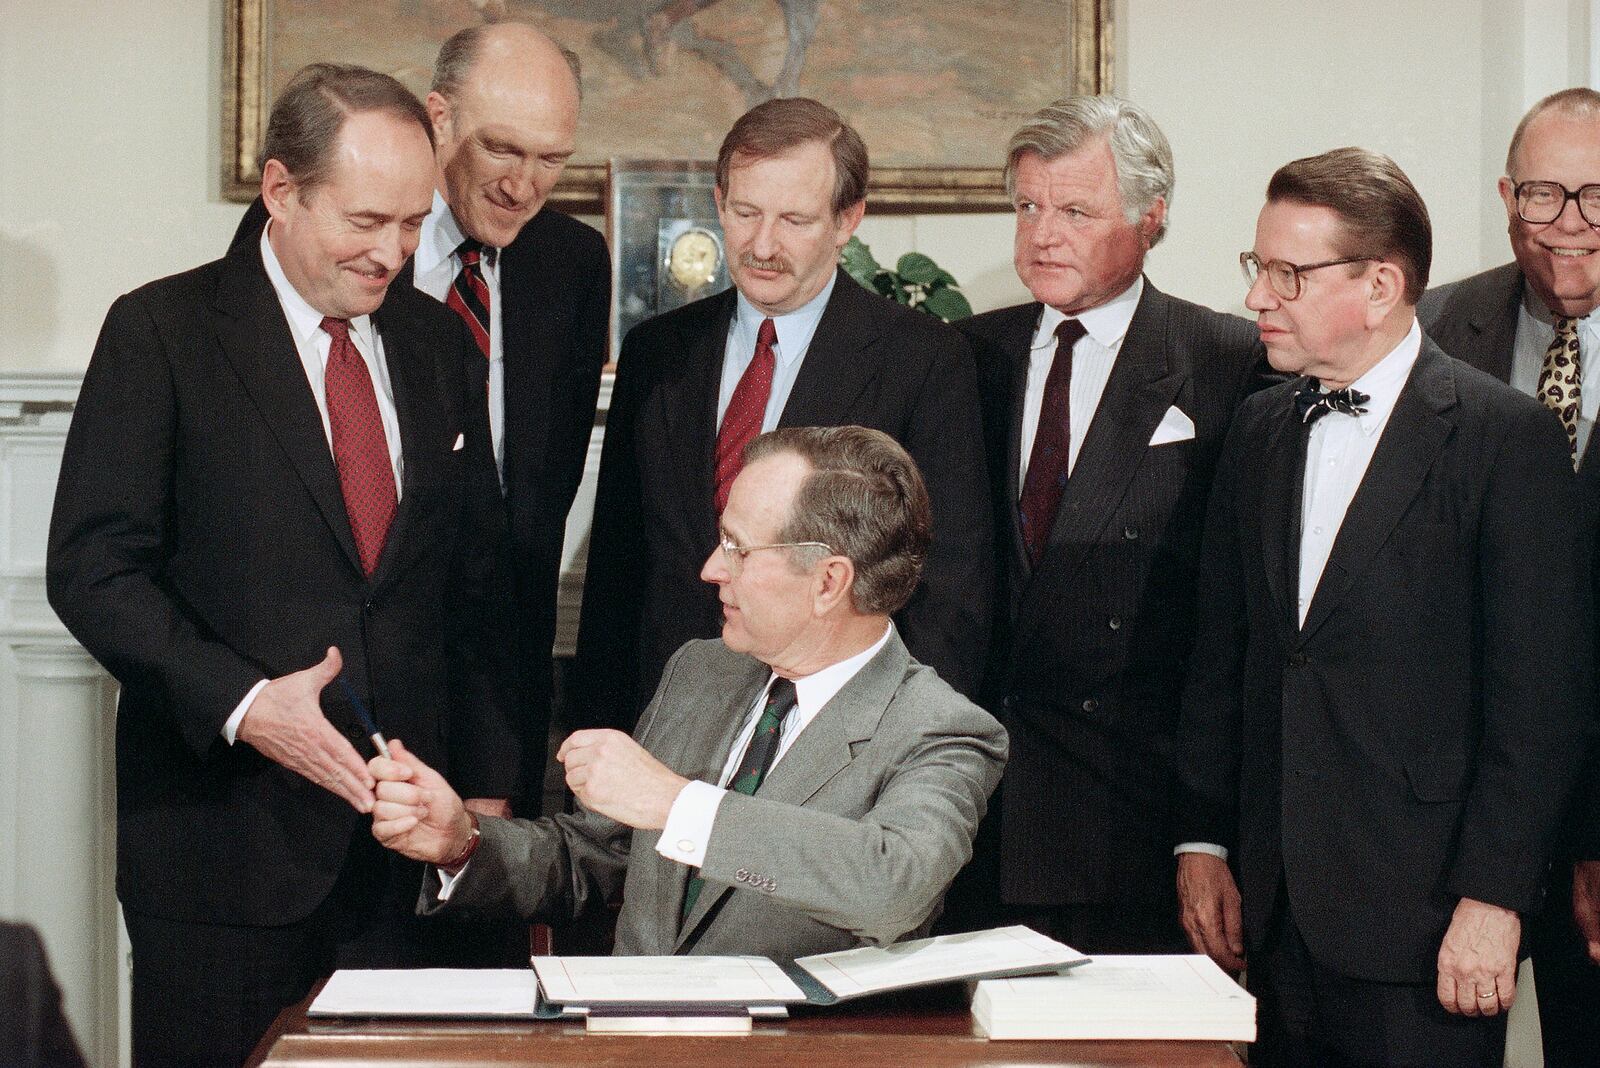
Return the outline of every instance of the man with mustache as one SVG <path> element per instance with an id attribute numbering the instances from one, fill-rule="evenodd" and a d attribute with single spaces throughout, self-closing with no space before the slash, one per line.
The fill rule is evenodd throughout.
<path id="1" fill-rule="evenodd" d="M 406 738 L 470 798 L 506 798 L 520 773 L 504 524 L 485 415 L 482 359 L 458 316 L 396 279 L 430 210 L 434 184 L 432 127 L 423 105 L 393 78 L 357 67 L 317 63 L 295 75 L 271 112 L 262 155 L 262 197 L 271 219 L 264 232 L 215 262 L 144 286 L 113 304 L 90 362 L 66 444 L 51 526 L 47 576 L 50 602 L 68 629 L 122 684 L 117 713 L 118 891 L 132 945 L 132 1051 L 140 1065 L 239 1065 L 276 1015 L 335 967 L 416 966 L 428 959 L 411 906 L 422 871 L 383 852 L 365 831 L 375 802 L 363 705 L 385 733 Z"/>
<path id="2" fill-rule="evenodd" d="M 631 728 L 669 658 L 688 639 L 716 636 L 722 624 L 717 594 L 697 578 L 701 564 L 717 543 L 717 524 L 746 442 L 773 427 L 862 425 L 882 430 L 905 446 L 924 475 L 932 505 L 935 532 L 922 583 L 895 618 L 913 655 L 966 694 L 976 693 L 988 633 L 992 567 L 991 534 L 975 375 L 970 350 L 956 330 L 865 290 L 836 266 L 839 253 L 862 219 L 868 176 L 867 147 L 836 112 L 813 99 L 769 100 L 738 119 L 719 150 L 715 195 L 735 288 L 641 323 L 625 339 L 607 422 L 579 636 L 573 726 Z"/>
<path id="3" fill-rule="evenodd" d="M 1580 486 L 1579 507 L 1589 542 L 1600 549 L 1600 451 L 1591 432 L 1600 402 L 1600 318 L 1593 313 L 1600 304 L 1600 91 L 1575 87 L 1547 96 L 1528 112 L 1513 135 L 1498 190 L 1505 205 L 1514 262 L 1430 291 L 1419 304 L 1418 315 L 1428 333 L 1450 354 L 1500 378 L 1556 410 L 1566 427 Z M 1600 899 L 1600 755 L 1596 755 L 1581 780 L 1552 871 L 1550 894 L 1544 909 L 1529 921 L 1528 943 L 1532 953 L 1545 1058 L 1548 1064 L 1579 1064 L 1600 1045 Z M 1593 656 L 1593 650 L 1573 649 L 1566 656 Z"/>

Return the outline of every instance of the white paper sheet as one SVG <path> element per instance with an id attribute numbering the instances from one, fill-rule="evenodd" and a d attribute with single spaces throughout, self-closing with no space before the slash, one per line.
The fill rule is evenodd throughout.
<path id="1" fill-rule="evenodd" d="M 762 957 L 693 956 L 642 956 L 634 957 L 533 957 L 533 965 L 546 999 L 556 1004 L 603 1005 L 642 1005 L 711 1004 L 739 1005 L 803 1002 L 806 996 L 776 964 Z"/>
<path id="2" fill-rule="evenodd" d="M 905 987 L 1024 970 L 1044 971 L 1085 962 L 1085 955 L 1022 925 L 984 931 L 927 938 L 883 947 L 867 947 L 801 958 L 795 961 L 838 997 L 844 998 Z"/>
<path id="3" fill-rule="evenodd" d="M 536 979 L 529 969 L 384 969 L 362 970 L 343 969 L 333 974 L 308 1010 L 310 1016 L 507 1017 L 533 1019 L 536 1002 Z"/>

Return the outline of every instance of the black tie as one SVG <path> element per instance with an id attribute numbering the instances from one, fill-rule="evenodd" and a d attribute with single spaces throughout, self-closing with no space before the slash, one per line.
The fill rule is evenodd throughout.
<path id="1" fill-rule="evenodd" d="M 1370 400 L 1369 395 L 1349 388 L 1325 392 L 1318 380 L 1308 377 L 1303 379 L 1293 396 L 1297 413 L 1304 424 L 1309 426 L 1325 415 L 1334 412 L 1353 416 L 1366 413 L 1364 405 Z"/>

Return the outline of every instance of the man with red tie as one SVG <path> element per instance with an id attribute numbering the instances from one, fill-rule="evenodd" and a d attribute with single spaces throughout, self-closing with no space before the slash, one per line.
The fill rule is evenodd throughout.
<path id="1" fill-rule="evenodd" d="M 112 305 L 87 372 L 63 459 L 49 546 L 49 599 L 65 624 L 122 684 L 117 720 L 118 888 L 133 948 L 133 1051 L 140 1064 L 237 1065 L 277 1014 L 333 967 L 418 964 L 424 955 L 410 907 L 421 873 L 387 858 L 364 831 L 374 800 L 363 704 L 383 731 L 429 751 L 467 798 L 506 798 L 520 772 L 506 595 L 504 524 L 485 415 L 483 361 L 459 317 L 393 279 L 415 247 L 433 195 L 432 127 L 424 107 L 395 80 L 357 67 L 316 64 L 297 74 L 273 108 L 263 153 L 262 196 L 272 220 L 257 240 L 239 243 L 224 259 L 140 288 Z"/>
<path id="2" fill-rule="evenodd" d="M 812 99 L 769 100 L 738 119 L 719 150 L 715 193 L 734 288 L 639 324 L 625 339 L 607 422 L 579 636 L 573 726 L 630 728 L 671 655 L 688 639 L 716 636 L 722 624 L 717 593 L 698 579 L 699 568 L 717 542 L 717 524 L 746 441 L 776 427 L 862 425 L 886 432 L 908 450 L 925 478 L 933 509 L 934 537 L 921 585 L 896 618 L 911 654 L 968 696 L 976 692 L 987 642 L 992 579 L 991 530 L 975 371 L 969 347 L 955 330 L 865 290 L 837 268 L 837 257 L 863 217 L 868 174 L 867 151 L 859 135 L 830 108 Z"/>

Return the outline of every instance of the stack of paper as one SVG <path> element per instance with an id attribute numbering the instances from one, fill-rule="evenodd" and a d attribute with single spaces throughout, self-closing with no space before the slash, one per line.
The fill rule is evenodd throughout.
<path id="1" fill-rule="evenodd" d="M 992 1039 L 1125 1039 L 1255 1041 L 1255 999 L 1204 955 L 1107 955 L 1061 975 L 979 981 L 971 1006 L 977 1033 Z"/>

